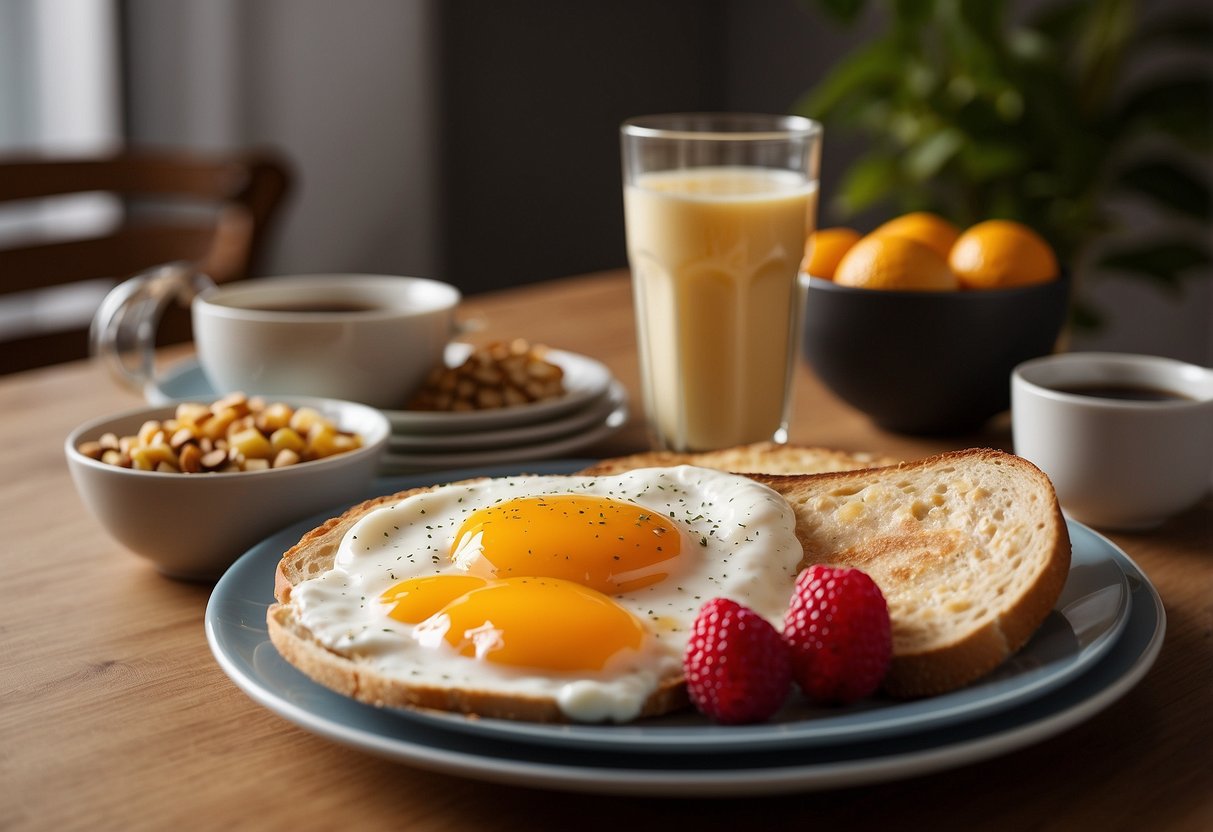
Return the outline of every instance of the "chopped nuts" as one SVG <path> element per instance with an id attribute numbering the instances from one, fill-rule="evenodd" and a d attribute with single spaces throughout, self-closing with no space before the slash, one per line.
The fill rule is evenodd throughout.
<path id="1" fill-rule="evenodd" d="M 523 339 L 515 339 L 508 343 L 497 342 L 478 348 L 458 367 L 441 366 L 431 371 L 424 385 L 409 404 L 410 409 L 419 410 L 470 411 L 493 409 L 558 398 L 565 394 L 562 369 L 544 358 L 546 348 L 532 345 Z"/>
<path id="2" fill-rule="evenodd" d="M 142 425 L 135 435 L 119 437 L 112 432 L 79 444 L 77 450 L 83 455 L 110 465 L 143 470 L 185 474 L 263 470 L 282 467 L 351 451 L 363 446 L 361 435 L 343 431 L 320 412 L 310 407 L 294 408 L 284 403 L 267 404 L 264 400 L 234 392 L 209 405 L 191 402 L 177 405 L 174 416 L 163 421 L 149 420 Z"/>

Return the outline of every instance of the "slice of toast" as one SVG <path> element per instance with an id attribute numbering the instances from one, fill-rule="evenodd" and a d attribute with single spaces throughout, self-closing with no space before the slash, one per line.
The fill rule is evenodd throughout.
<path id="1" fill-rule="evenodd" d="M 655 451 L 603 460 L 582 472 L 600 475 L 611 474 L 637 468 L 691 465 L 738 473 L 811 474 L 867 468 L 895 464 L 901 460 L 884 455 L 866 452 L 849 452 L 813 446 L 782 445 L 771 442 L 760 442 L 716 451 L 689 453 Z"/>
<path id="2" fill-rule="evenodd" d="M 974 450 L 951 453 L 893 467 L 835 474 L 797 481 L 756 475 L 790 501 L 797 515 L 797 534 L 805 549 L 805 565 L 821 561 L 866 570 L 886 595 L 893 624 L 893 661 L 883 689 L 895 697 L 917 697 L 947 692 L 965 686 L 990 672 L 1025 645 L 1052 610 L 1068 577 L 1071 551 L 1067 527 L 1050 480 L 1039 469 L 1021 457 L 993 450 Z"/>
<path id="3" fill-rule="evenodd" d="M 893 624 L 894 657 L 884 689 L 895 697 L 915 697 L 943 693 L 969 684 L 995 668 L 1026 643 L 1052 609 L 1068 575 L 1070 552 L 1068 534 L 1050 482 L 1039 470 L 1021 458 L 995 450 L 967 450 L 885 467 L 814 474 L 748 474 L 781 494 L 796 511 L 796 534 L 805 551 L 801 567 L 814 563 L 855 566 L 869 573 L 886 595 Z M 356 660 L 322 647 L 299 622 L 290 603 L 291 587 L 332 567 L 339 541 L 356 521 L 374 508 L 428 488 L 368 500 L 305 535 L 282 559 L 276 574 L 276 602 L 266 613 L 271 639 L 286 659 L 324 686 L 375 705 L 426 707 L 514 719 L 552 721 L 564 718 L 553 700 L 500 696 L 482 691 L 424 687 L 377 674 Z M 658 715 L 684 706 L 687 701 L 683 679 L 670 677 L 648 698 L 641 715 Z"/>
<path id="4" fill-rule="evenodd" d="M 415 488 L 367 500 L 305 534 L 281 559 L 275 571 L 275 602 L 267 609 L 267 625 L 271 642 L 288 662 L 317 682 L 337 692 L 377 707 L 410 707 L 463 713 L 477 716 L 537 722 L 564 722 L 568 721 L 553 697 L 510 695 L 476 689 L 419 684 L 378 673 L 363 660 L 328 649 L 303 625 L 290 601 L 294 586 L 333 568 L 340 544 L 348 531 L 370 511 L 443 486 Z M 686 708 L 689 700 L 681 673 L 664 678 L 640 709 L 639 717 L 657 716 Z"/>
<path id="5" fill-rule="evenodd" d="M 868 573 L 885 594 L 893 627 L 893 662 L 883 689 L 894 697 L 908 698 L 939 694 L 965 686 L 997 667 L 1026 643 L 1052 609 L 1068 577 L 1070 558 L 1069 536 L 1051 482 L 1038 468 L 1020 457 L 994 450 L 970 449 L 896 465 L 806 476 L 751 472 L 746 475 L 775 489 L 792 505 L 797 517 L 796 533 L 806 553 L 800 568 L 816 563 L 856 567 Z M 715 462 L 729 467 L 755 461 L 772 470 L 835 457 L 790 448 L 790 461 L 780 461 L 778 449 L 754 453 L 745 450 L 698 456 L 702 464 Z"/>

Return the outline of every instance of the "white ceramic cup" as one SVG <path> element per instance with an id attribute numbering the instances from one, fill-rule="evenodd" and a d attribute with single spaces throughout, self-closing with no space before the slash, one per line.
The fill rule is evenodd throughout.
<path id="1" fill-rule="evenodd" d="M 418 277 L 352 274 L 320 274 L 259 278 L 219 285 L 181 265 L 173 265 L 133 278 L 116 288 L 103 303 L 93 323 L 93 352 L 107 359 L 121 380 L 142 392 L 158 385 L 154 362 L 154 336 L 161 313 L 171 299 L 189 303 L 199 363 L 215 391 L 281 396 L 298 395 L 350 400 L 382 408 L 401 408 L 424 380 L 427 373 L 442 360 L 443 350 L 455 332 L 455 310 L 462 296 L 454 286 Z"/>
<path id="2" fill-rule="evenodd" d="M 1090 352 L 1062 354 L 1027 361 L 1014 369 L 1011 382 L 1014 451 L 1039 467 L 1051 478 L 1063 508 L 1072 518 L 1096 527 L 1125 530 L 1150 528 L 1197 502 L 1209 490 L 1213 471 L 1213 370 L 1169 358 L 1141 355 Z M 1119 399 L 1126 388 L 1169 392 L 1178 395 L 1159 400 Z"/>

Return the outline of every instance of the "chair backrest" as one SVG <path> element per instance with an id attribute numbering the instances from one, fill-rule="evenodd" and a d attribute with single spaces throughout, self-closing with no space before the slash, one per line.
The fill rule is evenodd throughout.
<path id="1" fill-rule="evenodd" d="M 221 154 L 131 150 L 98 158 L 0 157 L 0 305 L 7 304 L 18 325 L 6 329 L 0 316 L 0 374 L 85 357 L 88 353 L 88 313 L 72 321 L 49 320 L 32 326 L 33 316 L 22 316 L 20 303 L 63 287 L 103 287 L 164 262 L 188 260 L 218 283 L 250 277 L 265 247 L 267 233 L 293 178 L 287 162 L 272 150 Z M 93 227 L 83 234 L 49 233 L 37 223 L 38 216 L 53 213 L 66 196 L 88 194 L 95 204 Z M 161 329 L 161 343 L 189 338 L 188 315 L 178 309 Z"/>

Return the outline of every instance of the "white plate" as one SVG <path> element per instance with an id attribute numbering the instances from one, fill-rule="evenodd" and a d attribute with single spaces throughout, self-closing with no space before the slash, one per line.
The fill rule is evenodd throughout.
<path id="1" fill-rule="evenodd" d="M 567 436 L 509 447 L 449 452 L 425 453 L 406 453 L 394 451 L 390 447 L 381 460 L 379 471 L 384 474 L 405 474 L 474 466 L 497 465 L 566 456 L 596 443 L 615 433 L 626 424 L 628 416 L 627 396 L 622 387 L 616 383 L 610 396 L 615 405 L 605 419 L 591 429 Z"/>
<path id="2" fill-rule="evenodd" d="M 626 390 L 617 382 L 612 382 L 606 394 L 567 414 L 535 423 L 497 429 L 446 434 L 404 434 L 396 432 L 391 435 L 388 445 L 389 453 L 409 454 L 414 452 L 447 453 L 481 449 L 498 449 L 566 437 L 586 429 L 604 424 L 627 400 Z"/>
<path id="3" fill-rule="evenodd" d="M 863 741 L 742 751 L 663 753 L 640 753 L 603 749 L 588 755 L 583 749 L 471 735 L 361 704 L 317 685 L 284 661 L 268 641 L 263 618 L 272 598 L 273 572 L 284 542 L 292 542 L 314 524 L 308 520 L 249 550 L 217 584 L 205 614 L 206 635 L 219 665 L 256 702 L 302 728 L 342 744 L 425 769 L 502 783 L 576 791 L 641 795 L 714 796 L 760 794 L 827 789 L 916 776 L 999 755 L 1048 738 L 1093 716 L 1131 689 L 1153 664 L 1165 634 L 1165 614 L 1156 592 L 1133 562 L 1110 542 L 1077 523 L 1069 524 L 1076 549 L 1091 553 L 1090 561 L 1110 560 L 1126 575 L 1131 598 L 1123 632 L 1089 669 L 1049 693 L 1002 710 L 944 726 Z M 538 473 L 576 470 L 588 463 L 568 461 L 528 467 Z M 454 471 L 442 479 L 505 475 L 518 469 Z M 385 489 L 408 487 L 409 481 L 383 482 Z M 703 726 L 686 726 L 685 732 L 703 731 Z M 435 479 L 409 478 L 413 485 Z"/>
<path id="4" fill-rule="evenodd" d="M 484 411 L 452 413 L 421 411 L 385 410 L 394 432 L 412 434 L 442 434 L 489 430 L 544 421 L 577 409 L 608 392 L 613 377 L 606 366 L 594 359 L 579 354 L 558 350 L 549 350 L 546 357 L 563 370 L 566 395 L 558 398 L 530 404 Z M 187 359 L 167 370 L 158 387 L 149 387 L 145 396 L 152 404 L 163 404 L 182 399 L 212 398 L 217 394 L 195 359 Z M 471 353 L 471 345 L 459 342 L 448 345 L 445 358 L 448 365 L 458 365 Z"/>

